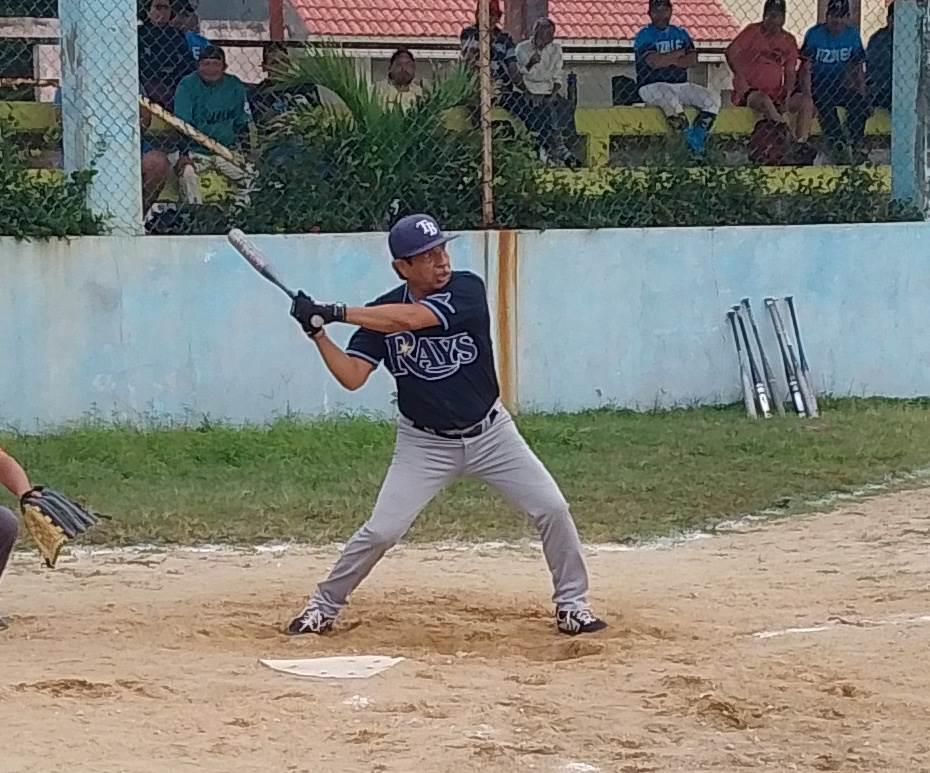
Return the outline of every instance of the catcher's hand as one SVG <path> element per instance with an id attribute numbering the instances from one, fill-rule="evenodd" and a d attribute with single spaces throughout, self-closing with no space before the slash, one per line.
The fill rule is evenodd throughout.
<path id="1" fill-rule="evenodd" d="M 24 522 L 27 529 L 35 542 L 48 567 L 54 567 L 61 549 L 66 542 L 85 532 L 98 523 L 99 515 L 86 509 L 81 505 L 55 490 L 42 486 L 36 486 L 21 497 L 20 504 Z"/>

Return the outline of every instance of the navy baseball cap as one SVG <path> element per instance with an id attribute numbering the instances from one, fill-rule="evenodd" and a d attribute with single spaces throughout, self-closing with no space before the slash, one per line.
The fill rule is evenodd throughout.
<path id="1" fill-rule="evenodd" d="M 432 216 L 425 214 L 415 214 L 404 217 L 397 221 L 390 231 L 388 240 L 391 254 L 394 259 L 411 258 L 453 240 L 456 236 L 444 233 L 437 221 Z"/>

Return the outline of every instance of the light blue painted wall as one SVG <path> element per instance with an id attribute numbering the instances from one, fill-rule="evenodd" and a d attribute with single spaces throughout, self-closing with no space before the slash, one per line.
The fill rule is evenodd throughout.
<path id="1" fill-rule="evenodd" d="M 521 235 L 519 378 L 522 408 L 574 410 L 606 402 L 641 408 L 738 399 L 735 352 L 724 312 L 744 296 L 751 297 L 771 362 L 782 366 L 762 297 L 795 294 L 805 344 L 818 389 L 843 394 L 930 395 L 930 252 L 930 227 L 923 224 L 882 224 L 863 226 L 754 227 L 632 230 L 589 232 L 554 231 Z"/>
<path id="2" fill-rule="evenodd" d="M 0 383 L 0 419 L 27 428 L 73 420 L 96 406 L 104 413 L 132 416 L 140 412 L 180 416 L 192 411 L 235 421 L 261 421 L 290 410 L 313 414 L 344 410 L 390 411 L 393 383 L 380 368 L 366 387 L 355 394 L 344 391 L 323 370 L 317 353 L 288 314 L 290 302 L 282 292 L 256 274 L 222 237 L 136 238 L 93 237 L 66 242 L 22 244 L 0 239 L 0 359 L 5 365 Z M 397 284 L 382 235 L 255 238 L 285 280 L 320 299 L 363 303 Z M 484 237 L 474 233 L 456 241 L 456 258 L 460 266 L 484 273 Z M 342 325 L 333 329 L 333 338 L 344 345 L 351 329 Z"/>
<path id="3" fill-rule="evenodd" d="M 517 371 L 521 409 L 576 409 L 611 403 L 640 408 L 737 400 L 735 357 L 724 313 L 745 294 L 752 298 L 775 365 L 778 357 L 761 301 L 763 295 L 796 295 L 818 388 L 843 394 L 930 395 L 930 281 L 930 226 L 921 224 L 520 233 L 518 243 Z M 140 413 L 181 416 L 191 412 L 237 421 L 263 421 L 290 410 L 313 414 L 345 410 L 392 412 L 393 383 L 381 370 L 361 392 L 345 393 L 322 369 L 316 352 L 289 317 L 287 297 L 252 271 L 221 237 L 141 238 L 126 237 L 31 243 L 0 239 L 0 338 L 0 419 L 27 429 L 74 420 L 91 409 L 133 417 Z M 394 285 L 383 234 L 255 238 L 286 280 L 322 299 L 362 303 Z M 496 310 L 497 238 L 472 232 L 453 243 L 454 263 L 488 278 L 493 314 Z M 333 337 L 345 344 L 350 329 L 336 326 Z"/>

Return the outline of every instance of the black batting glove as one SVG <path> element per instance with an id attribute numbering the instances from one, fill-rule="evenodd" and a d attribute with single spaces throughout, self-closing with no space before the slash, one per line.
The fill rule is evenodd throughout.
<path id="1" fill-rule="evenodd" d="M 345 320 L 345 304 L 319 304 L 301 290 L 297 294 L 292 303 L 291 315 L 308 335 L 313 336 L 320 332 L 324 325 Z"/>

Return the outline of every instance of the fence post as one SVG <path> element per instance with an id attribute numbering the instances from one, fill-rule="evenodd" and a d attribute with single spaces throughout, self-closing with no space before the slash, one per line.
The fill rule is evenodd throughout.
<path id="1" fill-rule="evenodd" d="M 918 103 L 919 86 L 921 78 L 924 6 L 915 0 L 896 0 L 894 11 L 894 50 L 892 96 L 892 132 L 891 143 L 892 199 L 923 206 L 923 193 L 922 188 L 924 159 L 921 152 L 924 141 L 924 132 L 927 119 Z"/>
<path id="2" fill-rule="evenodd" d="M 110 214 L 113 230 L 122 233 L 138 234 L 142 232 L 142 208 L 137 26 L 138 12 L 137 0 L 62 0 L 59 4 L 62 66 L 61 85 L 64 168 L 68 172 L 95 167 L 96 173 L 89 192 L 89 206 L 94 212 Z"/>
<path id="3" fill-rule="evenodd" d="M 492 131 L 492 86 L 490 69 L 491 65 L 491 37 L 489 4 L 488 0 L 479 0 L 479 46 L 480 120 L 482 143 L 481 181 L 482 199 L 482 227 L 489 228 L 494 222 L 493 160 Z"/>
<path id="4" fill-rule="evenodd" d="M 284 17 L 283 0 L 269 0 L 269 36 L 272 41 L 284 41 L 285 37 L 285 28 Z"/>

